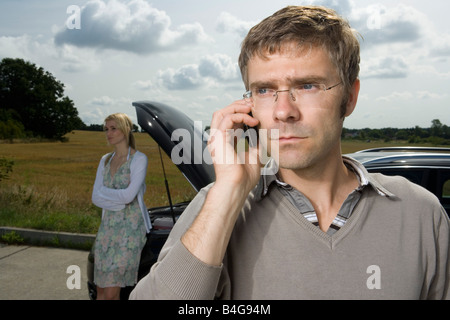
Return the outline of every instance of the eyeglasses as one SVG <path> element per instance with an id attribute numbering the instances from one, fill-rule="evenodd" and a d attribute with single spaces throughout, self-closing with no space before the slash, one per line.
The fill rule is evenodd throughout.
<path id="1" fill-rule="evenodd" d="M 243 94 L 244 99 L 252 102 L 257 106 L 265 107 L 269 107 L 276 103 L 278 99 L 278 94 L 282 92 L 288 92 L 293 102 L 317 102 L 325 92 L 330 90 L 342 84 L 342 82 L 338 83 L 338 84 L 328 87 L 324 84 L 315 83 L 307 84 L 303 84 L 291 88 L 286 90 L 278 90 L 266 88 L 256 88 L 246 92 Z"/>

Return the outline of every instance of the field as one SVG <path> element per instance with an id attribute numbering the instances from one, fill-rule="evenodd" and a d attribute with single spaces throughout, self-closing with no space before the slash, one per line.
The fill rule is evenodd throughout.
<path id="1" fill-rule="evenodd" d="M 83 233 L 96 233 L 101 220 L 101 210 L 91 204 L 91 194 L 97 168 L 101 156 L 111 151 L 111 147 L 106 144 L 106 140 L 103 132 L 75 131 L 67 135 L 68 142 L 62 143 L 51 142 L 0 144 L 0 158 L 5 158 L 14 161 L 13 170 L 8 179 L 0 181 L 0 226 L 32 228 L 53 231 L 61 231 Z M 144 199 L 148 207 L 160 206 L 168 204 L 163 175 L 157 144 L 145 133 L 136 133 L 137 149 L 146 154 L 149 160 L 149 165 L 146 179 L 147 189 Z M 164 152 L 162 151 L 165 168 L 173 203 L 189 200 L 196 194 L 194 190 Z M 360 142 L 344 141 L 342 147 L 343 154 L 363 149 L 384 146 L 394 146 L 390 143 L 376 142 Z"/>
<path id="2" fill-rule="evenodd" d="M 101 210 L 91 204 L 91 194 L 98 164 L 101 156 L 111 151 L 111 147 L 107 145 L 104 132 L 75 131 L 67 136 L 70 141 L 63 143 L 56 142 L 0 144 L 0 158 L 6 158 L 14 161 L 13 170 L 8 179 L 0 181 L 0 226 L 20 227 L 40 229 L 52 231 L 62 231 L 84 233 L 96 233 L 100 222 Z M 137 149 L 148 155 L 149 163 L 146 180 L 147 188 L 144 199 L 148 207 L 168 204 L 163 175 L 157 144 L 146 133 L 136 133 Z M 164 164 L 173 202 L 185 201 L 191 199 L 195 194 L 194 190 L 164 152 L 162 152 Z"/>

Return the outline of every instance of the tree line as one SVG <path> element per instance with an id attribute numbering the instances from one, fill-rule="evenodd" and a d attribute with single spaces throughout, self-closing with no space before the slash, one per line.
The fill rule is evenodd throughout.
<path id="1" fill-rule="evenodd" d="M 450 127 L 444 124 L 443 125 L 439 119 L 434 119 L 431 123 L 431 127 L 427 128 L 423 128 L 416 126 L 413 128 L 405 128 L 401 129 L 397 128 L 392 128 L 372 129 L 368 128 L 360 129 L 350 129 L 344 128 L 342 134 L 342 139 L 350 139 L 366 141 L 381 140 L 386 142 L 395 141 L 404 141 L 409 144 L 422 143 L 429 143 L 435 145 L 450 145 Z"/>
<path id="2" fill-rule="evenodd" d="M 76 130 L 89 131 L 103 131 L 104 129 L 104 128 L 103 124 L 93 124 L 87 125 L 83 124 L 85 125 L 78 127 L 80 128 L 76 128 Z M 135 124 L 133 124 L 133 132 L 137 132 L 139 131 L 139 127 Z"/>

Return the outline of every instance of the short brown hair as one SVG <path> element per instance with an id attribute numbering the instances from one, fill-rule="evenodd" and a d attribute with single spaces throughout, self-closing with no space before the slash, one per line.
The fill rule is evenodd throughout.
<path id="1" fill-rule="evenodd" d="M 322 46 L 328 51 L 331 61 L 335 64 L 347 93 L 359 76 L 360 47 L 356 32 L 350 27 L 349 23 L 337 14 L 334 10 L 319 6 L 287 6 L 262 21 L 251 29 L 242 43 L 239 64 L 243 81 L 247 89 L 249 85 L 248 80 L 248 62 L 255 54 L 262 58 L 281 51 L 284 45 L 294 43 L 300 48 L 306 45 Z"/>

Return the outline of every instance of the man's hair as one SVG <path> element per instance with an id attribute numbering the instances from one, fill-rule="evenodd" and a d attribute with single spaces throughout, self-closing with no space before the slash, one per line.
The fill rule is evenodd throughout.
<path id="1" fill-rule="evenodd" d="M 342 82 L 347 93 L 359 75 L 360 47 L 356 32 L 350 27 L 349 23 L 337 14 L 334 10 L 319 6 L 287 6 L 268 17 L 251 29 L 242 43 L 239 64 L 243 81 L 247 89 L 249 85 L 247 69 L 249 60 L 256 55 L 263 59 L 269 55 L 280 52 L 288 44 L 298 45 L 299 50 L 309 46 L 322 47 L 327 50 L 332 61 L 336 66 Z M 348 99 L 347 94 L 344 103 Z"/>

